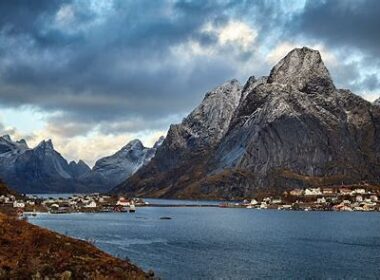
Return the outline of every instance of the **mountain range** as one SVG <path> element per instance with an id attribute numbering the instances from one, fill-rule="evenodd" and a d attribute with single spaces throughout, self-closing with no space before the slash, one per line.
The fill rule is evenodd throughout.
<path id="1" fill-rule="evenodd" d="M 239 199 L 253 196 L 258 192 L 281 192 L 287 188 L 314 186 L 349 184 L 363 182 L 380 184 L 380 104 L 380 98 L 371 103 L 346 89 L 337 89 L 318 51 L 304 47 L 293 50 L 274 66 L 268 76 L 259 77 L 251 76 L 243 86 L 236 80 L 228 81 L 208 92 L 201 103 L 179 124 L 170 125 L 166 138 L 161 137 L 152 148 L 147 148 L 137 139 L 130 142 L 113 155 L 99 159 L 91 169 L 83 160 L 69 162 L 54 148 L 51 140 L 43 141 L 33 148 L 29 147 L 25 140 L 13 141 L 8 134 L 0 137 L 0 178 L 15 190 L 25 193 L 103 192 L 121 193 L 132 196 L 216 199 Z"/>
<path id="2" fill-rule="evenodd" d="M 296 187 L 349 184 L 363 182 L 378 184 L 380 180 L 380 111 L 380 99 L 372 104 L 349 90 L 336 88 L 330 75 L 318 51 L 304 47 L 293 50 L 274 66 L 268 76 L 258 78 L 251 76 L 243 87 L 235 80 L 227 82 L 206 94 L 201 104 L 196 108 L 179 124 L 171 125 L 166 138 L 157 150 L 154 158 L 112 191 L 129 195 L 147 197 L 204 198 L 211 199 L 236 199 L 250 197 L 259 191 L 281 190 Z"/>
<path id="3" fill-rule="evenodd" d="M 25 140 L 13 141 L 9 135 L 5 135 L 0 138 L 0 177 L 10 186 L 17 191 L 24 193 L 49 193 L 82 192 L 93 192 L 98 191 L 105 192 L 122 182 L 150 160 L 154 155 L 157 148 L 162 142 L 163 138 L 159 139 L 153 148 L 145 148 L 139 140 L 133 140 L 113 155 L 98 160 L 92 170 L 83 160 L 67 162 L 65 158 L 53 148 L 53 144 L 51 140 L 43 141 L 33 148 L 29 148 Z"/>

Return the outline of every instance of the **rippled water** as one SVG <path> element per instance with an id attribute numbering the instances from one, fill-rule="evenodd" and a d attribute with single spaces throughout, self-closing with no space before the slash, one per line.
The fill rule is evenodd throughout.
<path id="1" fill-rule="evenodd" d="M 152 269 L 164 279 L 260 279 L 264 278 L 289 279 L 338 279 L 352 279 L 357 278 L 380 279 L 380 213 L 290 212 L 270 210 L 206 208 L 177 208 L 147 207 L 138 209 L 135 214 L 122 213 L 68 214 L 57 215 L 43 214 L 30 218 L 30 222 L 77 238 L 96 240 L 96 246 L 116 256 L 127 257 L 136 264 L 145 269 Z M 172 220 L 160 220 L 161 216 L 171 216 Z"/>

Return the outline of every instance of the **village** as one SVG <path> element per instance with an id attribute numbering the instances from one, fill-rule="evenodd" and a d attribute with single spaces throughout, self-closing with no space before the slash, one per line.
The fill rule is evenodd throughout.
<path id="1" fill-rule="evenodd" d="M 265 197 L 261 200 L 252 199 L 243 201 L 241 204 L 234 204 L 238 207 L 245 207 L 251 209 L 268 209 L 289 210 L 312 211 L 380 211 L 380 203 L 379 198 L 380 192 L 378 188 L 371 187 L 367 185 L 362 185 L 360 186 L 351 186 L 315 188 L 297 189 L 286 191 L 280 196 L 276 197 L 270 196 Z M 228 207 L 232 206 L 231 203 L 221 204 L 221 207 Z"/>
<path id="2" fill-rule="evenodd" d="M 134 198 L 130 199 L 122 197 L 103 195 L 97 193 L 92 194 L 74 194 L 66 198 L 61 197 L 53 198 L 55 197 L 43 198 L 33 195 L 17 196 L 10 194 L 0 196 L 0 207 L 11 207 L 16 208 L 19 214 L 28 213 L 48 212 L 52 214 L 59 214 L 81 212 L 130 212 L 132 213 L 136 211 L 136 206 L 144 206 L 148 204 L 141 199 Z"/>
<path id="3" fill-rule="evenodd" d="M 65 198 L 61 197 L 52 197 L 42 198 L 36 195 L 28 195 L 16 196 L 12 194 L 0 195 L 0 207 L 15 208 L 20 215 L 35 215 L 39 213 L 47 212 L 53 214 L 58 214 L 82 212 L 90 213 L 101 212 L 127 212 L 132 213 L 136 211 L 136 207 L 151 206 L 171 207 L 192 206 L 231 208 L 264 209 L 290 210 L 307 211 L 380 211 L 380 189 L 366 185 L 359 186 L 324 187 L 299 189 L 293 189 L 276 196 L 264 196 L 260 199 L 256 198 L 248 199 L 241 201 L 234 201 L 222 202 L 218 204 L 201 205 L 161 204 L 150 204 L 139 198 L 126 198 L 122 196 L 114 196 L 96 193 L 92 194 L 74 194 Z"/>

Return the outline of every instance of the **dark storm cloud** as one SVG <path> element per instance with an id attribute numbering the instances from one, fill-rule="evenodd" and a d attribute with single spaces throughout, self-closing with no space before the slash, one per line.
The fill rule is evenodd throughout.
<path id="1" fill-rule="evenodd" d="M 380 52 L 380 38 L 379 34 L 380 18 L 380 1 L 372 0 L 338 0 L 334 1 L 307 1 L 304 10 L 291 25 L 297 24 L 295 31 L 310 37 L 325 41 L 328 45 L 336 47 L 343 47 L 347 52 L 351 48 L 355 48 L 374 56 L 379 56 Z"/>
<path id="2" fill-rule="evenodd" d="M 83 2 L 49 1 L 13 1 L 8 5 L 2 3 L 1 10 L 4 16 L 0 22 L 0 99 L 2 103 L 14 106 L 25 104 L 37 106 L 43 109 L 62 111 L 83 121 L 125 118 L 132 116 L 139 116 L 148 119 L 186 111 L 193 107 L 202 96 L 204 91 L 232 76 L 234 68 L 218 58 L 205 61 L 195 60 L 187 65 L 179 63 L 180 57 L 174 57 L 170 50 L 171 47 L 191 39 L 197 40 L 203 45 L 213 45 L 216 39 L 211 35 L 198 33 L 201 26 L 208 21 L 219 23 L 227 20 L 228 16 L 224 15 L 230 5 L 216 5 L 202 1 L 167 3 L 160 1 L 115 1 L 111 7 L 94 10 Z M 63 22 L 56 21 L 60 11 Z M 92 1 L 96 5 L 100 1 Z"/>
<path id="3" fill-rule="evenodd" d="M 273 47 L 282 40 L 305 36 L 317 41 L 323 40 L 332 47 L 353 46 L 363 51 L 368 58 L 378 54 L 379 39 L 376 28 L 380 23 L 377 15 L 379 6 L 378 1 L 309 1 L 302 11 L 293 12 L 288 1 L 173 1 L 66 1 L 44 0 L 36 1 L 0 1 L 0 101 L 2 105 L 12 106 L 31 105 L 43 110 L 60 113 L 50 120 L 50 127 L 61 126 L 66 122 L 65 130 L 69 136 L 90 132 L 91 128 L 100 123 L 103 132 L 136 131 L 141 126 L 152 129 L 160 129 L 169 124 L 164 122 L 172 115 L 182 115 L 197 105 L 206 91 L 228 79 L 234 78 L 241 65 L 258 54 L 244 50 L 237 51 L 231 46 L 220 47 L 216 33 L 201 31 L 207 22 L 215 28 L 221 28 L 232 20 L 239 20 L 251 25 L 258 33 L 256 44 Z M 360 65 L 356 63 L 351 74 L 346 71 L 337 72 L 337 80 L 350 81 L 351 86 L 375 89 L 380 86 L 376 76 L 366 75 L 359 81 L 350 80 L 360 71 Z M 215 50 L 216 54 L 207 56 L 194 56 L 187 60 L 189 49 L 179 47 L 175 53 L 174 48 L 191 41 L 197 42 L 201 47 Z M 104 124 L 111 121 L 116 124 L 108 127 Z M 258 57 L 255 61 L 262 62 L 263 58 Z"/>
<path id="4" fill-rule="evenodd" d="M 326 47 L 337 55 L 339 65 L 336 65 L 332 72 L 334 78 L 338 84 L 344 87 L 348 87 L 357 92 L 380 91 L 379 76 L 374 74 L 380 66 L 380 38 L 378 28 L 380 25 L 380 1 L 372 0 L 349 0 L 317 1 L 307 0 L 304 9 L 296 15 L 284 25 L 284 37 L 290 36 L 297 39 L 301 37 L 306 38 L 318 43 L 323 43 Z"/>

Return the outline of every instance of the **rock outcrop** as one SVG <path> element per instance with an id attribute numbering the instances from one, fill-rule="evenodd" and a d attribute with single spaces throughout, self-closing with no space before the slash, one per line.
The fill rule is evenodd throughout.
<path id="1" fill-rule="evenodd" d="M 380 106 L 380 98 L 377 99 L 372 103 L 376 106 Z"/>
<path id="2" fill-rule="evenodd" d="M 363 182 L 380 183 L 380 107 L 374 105 L 349 91 L 336 88 L 324 64 L 318 51 L 307 48 L 293 50 L 274 67 L 268 77 L 259 78 L 251 77 L 243 88 L 236 87 L 236 96 L 217 91 L 224 96 L 218 110 L 223 111 L 224 117 L 219 119 L 218 133 L 201 134 L 207 130 L 210 123 L 209 116 L 220 116 L 222 112 L 202 113 L 203 118 L 193 118 L 192 112 L 181 125 L 171 126 L 167 138 L 158 150 L 155 158 L 124 183 L 113 190 L 141 196 L 208 198 L 242 198 L 254 195 L 257 191 L 271 189 L 281 190 L 292 187 Z M 199 133 L 193 133 L 194 123 L 201 128 Z"/>

